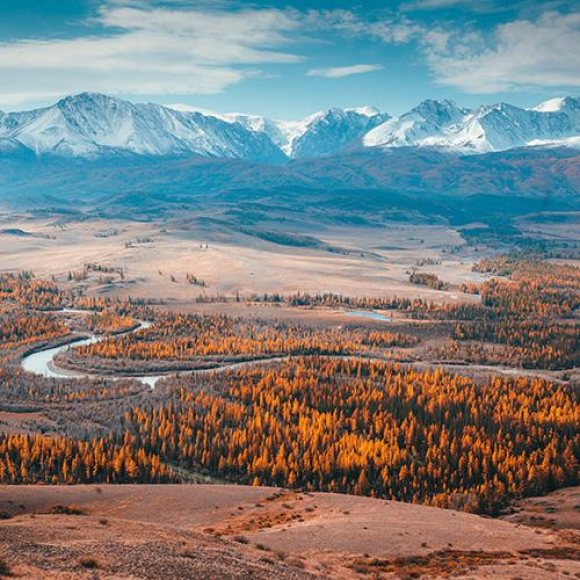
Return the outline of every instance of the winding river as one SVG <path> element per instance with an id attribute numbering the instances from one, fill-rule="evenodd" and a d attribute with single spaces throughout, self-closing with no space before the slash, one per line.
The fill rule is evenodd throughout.
<path id="1" fill-rule="evenodd" d="M 176 373 L 168 373 L 167 375 L 127 376 L 120 377 L 111 375 L 85 373 L 74 370 L 58 367 L 54 360 L 57 355 L 73 347 L 97 343 L 105 339 L 109 335 L 98 335 L 94 334 L 88 338 L 82 336 L 63 345 L 33 352 L 24 357 L 21 362 L 22 370 L 50 378 L 100 378 L 112 380 L 117 380 L 121 378 L 131 378 L 148 385 L 153 388 L 158 380 L 164 376 L 169 376 Z M 150 327 L 152 323 L 148 321 L 136 320 L 140 324 L 135 328 L 126 332 L 117 334 L 116 336 L 132 333 L 144 328 Z M 91 310 L 62 309 L 59 313 L 70 314 L 81 314 L 85 315 L 92 314 Z"/>
<path id="2" fill-rule="evenodd" d="M 79 337 L 62 345 L 33 352 L 22 358 L 21 365 L 25 371 L 49 378 L 77 379 L 86 378 L 95 378 L 111 380 L 133 379 L 148 385 L 152 390 L 160 379 L 178 374 L 174 370 L 161 374 L 140 376 L 126 375 L 120 376 L 112 374 L 92 373 L 84 373 L 80 371 L 59 367 L 54 360 L 57 355 L 73 347 L 97 343 L 106 339 L 110 335 L 98 335 L 94 334 L 87 338 L 79 333 L 73 333 L 73 338 L 76 334 Z M 184 371 L 179 374 L 202 374 L 212 372 L 219 372 L 259 364 L 266 364 L 286 359 L 288 356 L 279 356 L 224 364 L 218 367 Z M 373 320 L 389 321 L 392 320 L 379 312 L 371 311 L 347 311 L 346 315 L 375 319 Z M 148 328 L 153 324 L 149 321 L 137 320 L 138 326 L 128 331 L 116 334 L 116 336 L 133 333 L 141 329 Z M 64 314 L 75 314 L 88 315 L 95 312 L 90 310 L 64 309 L 57 312 Z"/>
<path id="3" fill-rule="evenodd" d="M 75 370 L 59 367 L 54 360 L 57 355 L 73 347 L 96 343 L 104 340 L 110 335 L 98 335 L 94 334 L 88 338 L 78 333 L 73 333 L 73 338 L 76 334 L 79 338 L 71 340 L 66 344 L 33 352 L 23 357 L 21 365 L 25 371 L 49 378 L 77 379 L 86 378 L 96 378 L 110 380 L 133 379 L 141 382 L 153 389 L 158 381 L 163 378 L 179 375 L 189 375 L 213 373 L 219 373 L 249 366 L 269 364 L 288 359 L 287 355 L 262 358 L 236 362 L 224 363 L 219 366 L 185 371 L 171 371 L 154 375 L 120 375 L 96 373 L 86 373 Z M 114 335 L 119 336 L 136 332 L 141 329 L 148 328 L 154 323 L 149 321 L 137 320 L 139 325 L 133 329 Z M 87 315 L 94 312 L 89 310 L 63 309 L 58 313 Z"/>

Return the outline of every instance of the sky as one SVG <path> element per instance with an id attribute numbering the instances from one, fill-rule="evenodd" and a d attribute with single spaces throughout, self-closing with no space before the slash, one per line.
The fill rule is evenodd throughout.
<path id="1" fill-rule="evenodd" d="M 64 96 L 86 91 L 106 93 L 137 102 L 181 103 L 221 112 L 259 113 L 276 119 L 296 119 L 326 108 L 372 105 L 392 115 L 400 115 L 426 98 L 449 99 L 467 107 L 504 101 L 521 106 L 532 106 L 551 97 L 580 94 L 580 4 L 570 0 L 371 0 L 348 2 L 340 0 L 297 0 L 254 2 L 231 0 L 0 0 L 0 109 L 10 111 L 49 105 Z"/>

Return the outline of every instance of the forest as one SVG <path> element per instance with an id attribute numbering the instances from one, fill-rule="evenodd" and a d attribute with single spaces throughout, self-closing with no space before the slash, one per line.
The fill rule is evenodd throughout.
<path id="1" fill-rule="evenodd" d="M 82 346 L 69 352 L 69 362 L 95 365 L 99 364 L 98 359 L 121 362 L 124 366 L 151 361 L 175 361 L 188 362 L 220 360 L 246 360 L 256 357 L 269 357 L 300 354 L 351 355 L 371 356 L 381 349 L 393 347 L 405 348 L 417 345 L 421 340 L 416 336 L 386 331 L 349 327 L 323 329 L 301 325 L 252 319 L 237 318 L 221 315 L 192 315 L 166 313 L 155 315 L 155 325 L 121 337 L 110 337 L 98 343 Z"/>
<path id="2" fill-rule="evenodd" d="M 438 370 L 420 372 L 394 364 L 300 356 L 274 369 L 256 368 L 234 372 L 203 385 L 185 380 L 173 390 L 166 404 L 147 408 L 137 406 L 123 413 L 118 431 L 106 437 L 74 442 L 58 438 L 7 436 L 0 437 L 0 481 L 7 483 L 157 482 L 178 479 L 179 470 L 200 471 L 245 484 L 270 485 L 368 495 L 490 514 L 497 513 L 511 498 L 538 494 L 576 483 L 580 445 L 578 405 L 573 390 L 536 378 L 492 378 L 482 386 L 470 379 Z"/>
<path id="3" fill-rule="evenodd" d="M 560 487 L 577 484 L 580 409 L 577 385 L 561 373 L 578 366 L 579 341 L 580 273 L 577 267 L 510 253 L 480 260 L 473 269 L 486 275 L 485 282 L 466 284 L 460 289 L 476 298 L 463 304 L 404 298 L 358 298 L 327 294 L 236 296 L 234 300 L 304 309 L 357 309 L 390 311 L 394 320 L 388 324 L 322 326 L 255 317 L 174 312 L 151 301 L 84 296 L 27 272 L 0 275 L 0 412 L 36 412 L 39 421 L 17 431 L 0 428 L 0 483 L 158 483 L 187 481 L 187 474 L 201 474 L 238 483 L 359 494 L 495 515 L 515 498 L 543 494 Z M 25 352 L 69 340 L 73 333 L 100 334 L 101 341 L 68 350 L 57 362 L 124 375 L 114 382 L 105 376 L 77 380 L 51 379 L 25 373 L 19 366 Z M 507 376 L 484 369 L 470 375 L 471 364 L 547 370 L 548 378 L 523 374 Z M 131 371 L 174 370 L 153 389 L 131 378 Z M 416 283 L 439 287 L 440 279 L 417 275 Z M 464 364 L 464 372 L 446 368 L 447 361 Z M 64 307 L 91 311 L 84 315 L 61 312 Z M 228 371 L 227 365 L 241 360 L 251 364 Z M 152 324 L 133 332 L 141 319 Z M 216 372 L 196 374 L 195 369 L 214 368 Z"/>

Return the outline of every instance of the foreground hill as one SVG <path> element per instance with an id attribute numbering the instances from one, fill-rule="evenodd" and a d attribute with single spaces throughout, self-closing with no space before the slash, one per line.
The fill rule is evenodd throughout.
<path id="1" fill-rule="evenodd" d="M 540 529 L 448 510 L 345 495 L 291 492 L 279 489 L 224 485 L 92 486 L 54 487 L 5 487 L 0 490 L 0 509 L 6 519 L 0 522 L 0 556 L 13 574 L 47 578 L 108 577 L 157 578 L 161 577 L 288 578 L 328 577 L 349 578 L 362 574 L 385 577 L 438 577 L 452 574 L 459 577 L 558 578 L 580 572 L 574 545 L 578 533 L 571 529 Z M 574 503 L 574 490 L 562 490 L 556 502 Z"/>

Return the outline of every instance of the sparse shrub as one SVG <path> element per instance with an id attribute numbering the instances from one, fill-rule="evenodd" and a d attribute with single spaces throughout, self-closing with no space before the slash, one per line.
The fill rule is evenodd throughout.
<path id="1" fill-rule="evenodd" d="M 12 573 L 10 568 L 8 564 L 4 559 L 0 559 L 0 577 L 7 577 L 12 576 Z"/>
<path id="2" fill-rule="evenodd" d="M 78 506 L 72 505 L 65 506 L 61 505 L 57 505 L 49 509 L 48 513 L 55 515 L 86 515 L 87 511 Z"/>
<path id="3" fill-rule="evenodd" d="M 89 569 L 96 569 L 100 567 L 99 563 L 95 558 L 91 557 L 83 557 L 79 562 L 82 567 Z"/>
<path id="4" fill-rule="evenodd" d="M 270 551 L 270 548 L 267 546 L 263 544 L 259 543 L 260 544 L 256 544 L 256 548 L 259 550 L 266 551 Z"/>

